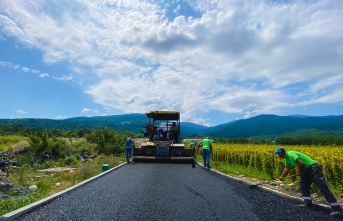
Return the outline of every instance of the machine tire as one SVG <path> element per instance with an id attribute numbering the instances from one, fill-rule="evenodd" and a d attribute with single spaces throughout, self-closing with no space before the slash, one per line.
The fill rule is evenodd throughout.
<path id="1" fill-rule="evenodd" d="M 193 160 L 192 164 L 192 168 L 195 168 L 195 162 Z"/>

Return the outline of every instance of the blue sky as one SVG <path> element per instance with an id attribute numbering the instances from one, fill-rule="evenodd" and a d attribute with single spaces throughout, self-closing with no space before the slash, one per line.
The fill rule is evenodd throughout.
<path id="1" fill-rule="evenodd" d="M 0 118 L 40 118 L 61 119 L 80 116 L 93 116 L 144 113 L 151 110 L 181 110 L 181 120 L 209 126 L 247 118 L 262 114 L 290 115 L 297 114 L 316 116 L 333 115 L 342 115 L 343 105 L 343 1 L 331 0 L 320 1 L 232 0 L 164 0 L 81 1 L 65 0 L 0 0 Z"/>

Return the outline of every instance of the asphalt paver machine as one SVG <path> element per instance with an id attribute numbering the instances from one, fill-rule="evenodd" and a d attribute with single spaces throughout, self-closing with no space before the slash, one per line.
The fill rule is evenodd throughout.
<path id="1" fill-rule="evenodd" d="M 151 160 L 156 161 L 188 163 L 191 163 L 193 167 L 195 167 L 194 150 L 190 148 L 185 148 L 184 144 L 180 142 L 180 112 L 176 111 L 168 111 L 156 110 L 145 113 L 148 119 L 148 121 L 145 126 L 142 127 L 143 136 L 148 138 L 148 141 L 140 144 L 133 148 L 133 161 L 143 161 Z"/>

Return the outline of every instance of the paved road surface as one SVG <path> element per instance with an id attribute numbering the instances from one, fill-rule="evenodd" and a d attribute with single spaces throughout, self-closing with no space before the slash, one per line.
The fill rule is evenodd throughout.
<path id="1" fill-rule="evenodd" d="M 258 188 L 250 189 L 247 185 L 204 169 L 198 165 L 194 168 L 187 164 L 130 163 L 112 171 L 105 175 L 62 196 L 39 208 L 32 211 L 28 214 L 21 216 L 16 220 L 74 220 L 91 221 L 98 220 L 157 220 L 166 221 L 170 220 L 183 221 L 193 220 L 226 221 L 233 220 L 237 221 L 280 220 L 314 220 L 318 221 L 329 220 L 337 220 L 330 217 L 329 211 L 318 208 L 314 209 L 300 208 L 297 201 L 284 198 Z"/>

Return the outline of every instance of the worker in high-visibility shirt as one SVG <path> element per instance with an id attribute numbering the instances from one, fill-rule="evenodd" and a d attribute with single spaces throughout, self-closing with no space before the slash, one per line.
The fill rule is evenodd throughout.
<path id="1" fill-rule="evenodd" d="M 343 217 L 343 213 L 341 205 L 337 201 L 335 197 L 329 189 L 327 185 L 321 168 L 315 160 L 304 154 L 296 151 L 286 151 L 283 147 L 277 148 L 275 153 L 281 158 L 284 158 L 285 166 L 279 180 L 284 180 L 286 176 L 292 167 L 298 168 L 297 176 L 300 176 L 300 188 L 304 201 L 304 205 L 308 207 L 312 207 L 312 199 L 310 195 L 310 189 L 312 182 L 317 186 L 324 197 L 330 204 L 332 211 L 330 215 L 334 217 Z"/>
<path id="2" fill-rule="evenodd" d="M 212 149 L 212 145 L 210 140 L 207 136 L 204 140 L 203 138 L 202 140 L 199 144 L 200 147 L 202 147 L 202 151 L 204 163 L 204 168 L 210 169 L 210 157 Z"/>

